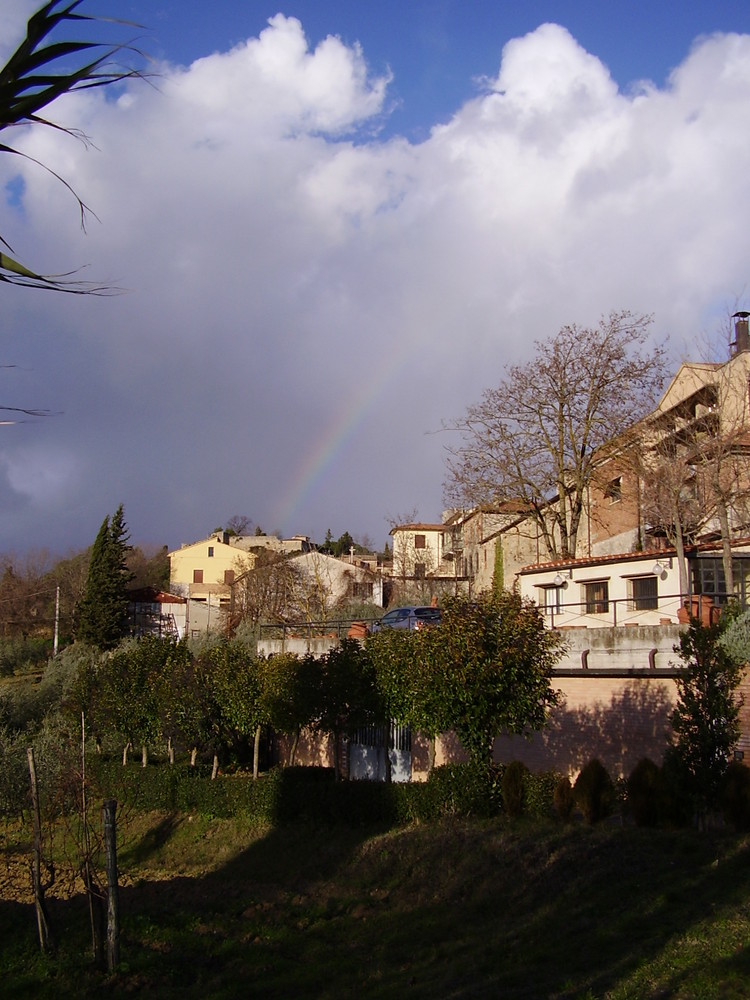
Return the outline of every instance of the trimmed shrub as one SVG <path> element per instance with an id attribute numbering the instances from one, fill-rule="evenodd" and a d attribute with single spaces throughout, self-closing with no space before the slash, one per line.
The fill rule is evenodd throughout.
<path id="1" fill-rule="evenodd" d="M 731 761 L 728 765 L 722 783 L 720 791 L 720 803 L 724 820 L 740 832 L 750 831 L 750 769 L 740 761 Z"/>
<path id="2" fill-rule="evenodd" d="M 652 827 L 657 826 L 662 813 L 664 792 L 661 768 L 649 758 L 643 757 L 635 766 L 627 779 L 626 786 L 626 798 L 627 806 L 637 826 Z"/>
<path id="3" fill-rule="evenodd" d="M 597 823 L 611 813 L 614 800 L 614 787 L 610 776 L 605 767 L 598 758 L 593 758 L 584 766 L 575 782 L 574 789 L 575 802 L 583 815 L 585 821 L 590 824 Z"/>
<path id="4" fill-rule="evenodd" d="M 410 822 L 444 814 L 438 806 L 431 805 L 426 783 L 387 784 L 373 781 L 335 782 L 333 769 L 318 767 L 273 768 L 255 780 L 248 774 L 222 775 L 212 780 L 209 766 L 193 767 L 160 763 L 143 768 L 134 761 L 125 768 L 117 761 L 93 760 L 89 771 L 101 795 L 144 811 L 155 810 L 189 812 L 220 818 L 243 815 L 261 822 L 276 824 L 302 822 L 356 826 Z"/>
<path id="5" fill-rule="evenodd" d="M 505 768 L 502 778 L 502 798 L 504 809 L 507 815 L 513 817 L 519 817 L 523 813 L 525 804 L 527 780 L 530 772 L 526 766 L 520 761 L 513 761 Z"/>
<path id="6" fill-rule="evenodd" d="M 575 794 L 569 778 L 566 774 L 559 777 L 554 786 L 553 799 L 553 804 L 554 810 L 558 817 L 565 822 L 570 821 L 575 805 Z"/>

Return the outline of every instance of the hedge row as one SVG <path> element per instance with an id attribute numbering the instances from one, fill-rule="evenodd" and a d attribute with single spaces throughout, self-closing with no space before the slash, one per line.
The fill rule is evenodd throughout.
<path id="1" fill-rule="evenodd" d="M 303 821 L 357 825 L 427 821 L 447 816 L 489 818 L 503 812 L 502 780 L 504 767 L 493 767 L 489 773 L 470 764 L 445 765 L 434 770 L 428 782 L 392 783 L 361 781 L 335 781 L 332 769 L 316 767 L 275 768 L 255 780 L 246 775 L 219 776 L 212 780 L 207 768 L 163 764 L 146 767 L 99 761 L 93 771 L 97 794 L 143 810 L 193 812 L 218 817 L 242 815 L 273 824 Z M 524 775 L 524 811 L 537 817 L 553 814 L 553 793 L 559 776 L 550 774 L 532 775 Z"/>

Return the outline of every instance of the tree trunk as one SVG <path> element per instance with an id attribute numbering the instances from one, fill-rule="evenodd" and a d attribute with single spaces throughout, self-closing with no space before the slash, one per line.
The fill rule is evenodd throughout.
<path id="1" fill-rule="evenodd" d="M 213 757 L 213 763 L 212 768 L 211 779 L 213 780 L 217 777 L 219 768 L 219 762 L 218 755 L 215 753 Z"/>
<path id="2" fill-rule="evenodd" d="M 168 739 L 168 759 L 170 765 L 174 765 L 175 759 L 175 753 L 173 745 L 171 735 Z"/>
<path id="3" fill-rule="evenodd" d="M 294 766 L 294 762 L 295 760 L 300 738 L 300 731 L 298 728 L 294 734 L 290 749 L 288 760 L 288 766 Z"/>
<path id="4" fill-rule="evenodd" d="M 428 765 L 427 770 L 428 776 L 431 775 L 434 768 L 436 756 L 436 736 L 430 736 L 428 744 Z"/>
<path id="5" fill-rule="evenodd" d="M 334 778 L 337 783 L 340 779 L 340 744 L 341 734 L 336 730 L 333 735 L 334 745 Z"/>
<path id="6" fill-rule="evenodd" d="M 191 751 L 190 760 L 190 766 L 195 767 L 197 759 L 198 749 L 197 747 L 193 747 Z"/>
<path id="7" fill-rule="evenodd" d="M 678 515 L 675 519 L 675 543 L 680 593 L 682 601 L 687 598 L 689 590 L 689 581 L 682 528 Z"/>
<path id="8" fill-rule="evenodd" d="M 722 545 L 722 557 L 727 596 L 731 598 L 734 594 L 733 564 L 728 510 L 726 504 L 723 500 L 719 500 L 718 505 L 718 515 Z"/>
<path id="9" fill-rule="evenodd" d="M 384 765 L 385 763 L 385 784 L 392 784 L 392 762 L 390 756 L 390 748 L 387 741 L 384 748 L 385 756 Z"/>
<path id="10" fill-rule="evenodd" d="M 146 769 L 148 762 L 148 752 L 147 745 L 144 743 L 142 747 L 142 767 Z"/>
<path id="11" fill-rule="evenodd" d="M 103 965 L 104 951 L 104 913 L 102 903 L 102 896 L 92 871 L 90 858 L 86 857 L 83 868 L 83 879 L 89 906 L 89 912 L 92 940 L 92 955 L 94 963 L 98 966 Z"/>
<path id="12" fill-rule="evenodd" d="M 52 939 L 49 921 L 44 897 L 45 891 L 41 877 L 41 818 L 38 793 L 38 788 L 33 747 L 28 747 L 27 754 L 30 775 L 34 842 L 34 848 L 32 868 L 32 874 L 34 898 L 40 945 L 42 952 L 49 953 L 52 949 Z"/>
<path id="13" fill-rule="evenodd" d="M 119 963 L 119 891 L 117 871 L 116 844 L 116 808 L 117 804 L 115 800 L 107 800 L 103 806 L 103 818 L 106 864 L 107 890 L 107 968 L 110 973 L 116 970 Z"/>
<path id="14" fill-rule="evenodd" d="M 128 762 L 128 756 L 129 752 L 133 745 L 129 742 L 127 742 L 124 747 L 123 751 L 122 762 L 124 768 Z"/>
<path id="15" fill-rule="evenodd" d="M 257 726 L 255 731 L 253 753 L 253 780 L 257 779 L 259 774 L 259 757 L 261 733 L 261 727 Z"/>

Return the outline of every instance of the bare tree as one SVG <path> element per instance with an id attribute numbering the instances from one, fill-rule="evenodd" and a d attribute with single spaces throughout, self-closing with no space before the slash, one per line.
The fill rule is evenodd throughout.
<path id="1" fill-rule="evenodd" d="M 601 455 L 600 448 L 652 409 L 666 376 L 665 350 L 648 344 L 652 317 L 621 311 L 602 318 L 596 327 L 565 326 L 549 341 L 537 342 L 534 359 L 524 364 L 507 367 L 504 380 L 494 389 L 485 389 L 480 402 L 469 407 L 465 416 L 446 427 L 461 434 L 461 444 L 449 449 L 445 495 L 450 505 L 467 507 L 510 500 L 518 501 L 527 509 L 552 559 L 574 557 L 588 488 Z"/>
<path id="2" fill-rule="evenodd" d="M 406 592 L 406 580 L 413 575 L 416 558 L 413 535 L 403 532 L 395 533 L 397 528 L 404 528 L 419 523 L 419 516 L 417 508 L 412 508 L 406 512 L 387 515 L 386 519 L 390 527 L 390 532 L 393 536 L 393 550 L 392 554 L 394 578 L 400 578 L 402 594 Z"/>
<path id="3" fill-rule="evenodd" d="M 662 532 L 675 549 L 679 576 L 680 593 L 684 595 L 689 589 L 686 547 L 694 543 L 707 522 L 710 512 L 704 501 L 699 478 L 694 467 L 671 452 L 645 451 L 635 447 L 632 452 L 632 460 L 639 470 L 642 516 L 651 533 Z"/>
<path id="4" fill-rule="evenodd" d="M 733 315 L 735 338 L 730 359 L 720 362 L 714 361 L 688 365 L 678 378 L 675 392 L 669 391 L 661 406 L 612 446 L 622 469 L 627 467 L 638 484 L 642 522 L 647 533 L 663 533 L 676 549 L 682 593 L 688 592 L 688 578 L 685 547 L 706 538 L 721 538 L 726 594 L 733 595 L 735 587 L 732 547 L 735 537 L 747 534 L 750 517 L 750 431 L 747 418 L 747 395 L 750 382 L 750 339 L 747 313 L 741 312 Z"/>
<path id="5" fill-rule="evenodd" d="M 299 572 L 292 560 L 271 551 L 260 550 L 253 560 L 241 557 L 237 558 L 228 625 L 233 632 L 242 621 L 249 621 L 254 627 L 263 622 L 283 622 L 288 620 L 293 596 L 299 585 Z"/>
<path id="6" fill-rule="evenodd" d="M 253 524 L 252 519 L 248 516 L 235 514 L 227 520 L 226 525 L 227 531 L 236 536 L 242 536 L 247 534 L 248 530 Z"/>
<path id="7" fill-rule="evenodd" d="M 23 556 L 8 554 L 0 556 L 0 632 L 4 638 L 37 636 L 47 637 L 52 635 L 55 593 L 55 588 L 50 578 L 53 559 L 47 551 L 32 551 Z"/>
<path id="8" fill-rule="evenodd" d="M 295 586 L 291 595 L 290 609 L 298 620 L 326 622 L 336 612 L 340 610 L 342 603 L 342 595 L 337 593 L 337 584 L 332 569 L 333 558 L 316 552 L 312 552 L 303 557 L 294 557 L 290 560 L 296 567 Z"/>

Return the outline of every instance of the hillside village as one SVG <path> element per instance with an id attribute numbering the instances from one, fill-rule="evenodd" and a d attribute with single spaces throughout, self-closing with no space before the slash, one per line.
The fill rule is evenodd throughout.
<path id="1" fill-rule="evenodd" d="M 282 624 L 282 632 L 261 639 L 261 650 L 322 651 L 340 639 L 352 617 L 377 616 L 380 608 L 410 603 L 437 604 L 448 594 L 477 594 L 495 587 L 515 588 L 542 608 L 549 626 L 566 634 L 566 652 L 554 675 L 564 698 L 548 729 L 530 741 L 500 738 L 495 751 L 499 759 L 522 759 L 532 767 L 575 768 L 596 745 L 610 766 L 622 773 L 644 754 L 659 758 L 675 694 L 674 645 L 690 614 L 709 622 L 732 593 L 745 605 L 750 595 L 750 494 L 746 463 L 750 448 L 750 339 L 747 314 L 737 314 L 731 356 L 725 363 L 682 363 L 656 408 L 625 435 L 602 450 L 587 492 L 574 557 L 549 559 L 537 516 L 516 500 L 446 512 L 441 523 L 406 523 L 392 527 L 392 560 L 353 552 L 338 558 L 319 552 L 306 535 L 284 539 L 219 532 L 170 552 L 170 593 L 155 596 L 150 611 L 180 635 L 235 625 L 245 617 L 257 625 Z M 739 755 L 750 752 L 750 697 L 746 697 Z M 422 767 L 415 752 L 409 774 Z M 450 759 L 450 749 L 444 746 L 437 759 Z"/>
<path id="2" fill-rule="evenodd" d="M 736 338 L 731 358 L 725 363 L 684 363 L 673 377 L 656 408 L 622 441 L 603 451 L 587 494 L 573 558 L 549 560 L 538 520 L 516 500 L 445 512 L 442 523 L 406 523 L 391 528 L 391 560 L 353 551 L 339 558 L 321 553 L 306 535 L 287 538 L 219 532 L 170 552 L 170 593 L 184 601 L 180 629 L 205 629 L 233 608 L 240 615 L 251 585 L 272 566 L 290 561 L 307 586 L 299 587 L 286 608 L 271 604 L 260 613 L 267 621 L 323 621 L 346 617 L 349 606 L 369 604 L 375 609 L 410 600 L 426 604 L 448 593 L 479 593 L 497 586 L 516 588 L 543 607 L 552 627 L 565 628 L 677 624 L 688 600 L 721 607 L 732 592 L 745 604 L 750 591 L 750 493 L 745 464 L 750 448 L 747 386 L 750 378 L 750 339 L 746 314 L 736 319 Z M 648 495 L 677 491 L 678 517 L 667 516 Z M 645 444 L 663 463 L 649 470 L 639 467 Z M 721 480 L 724 511 L 707 498 Z M 665 481 L 666 469 L 681 469 L 677 485 Z"/>

